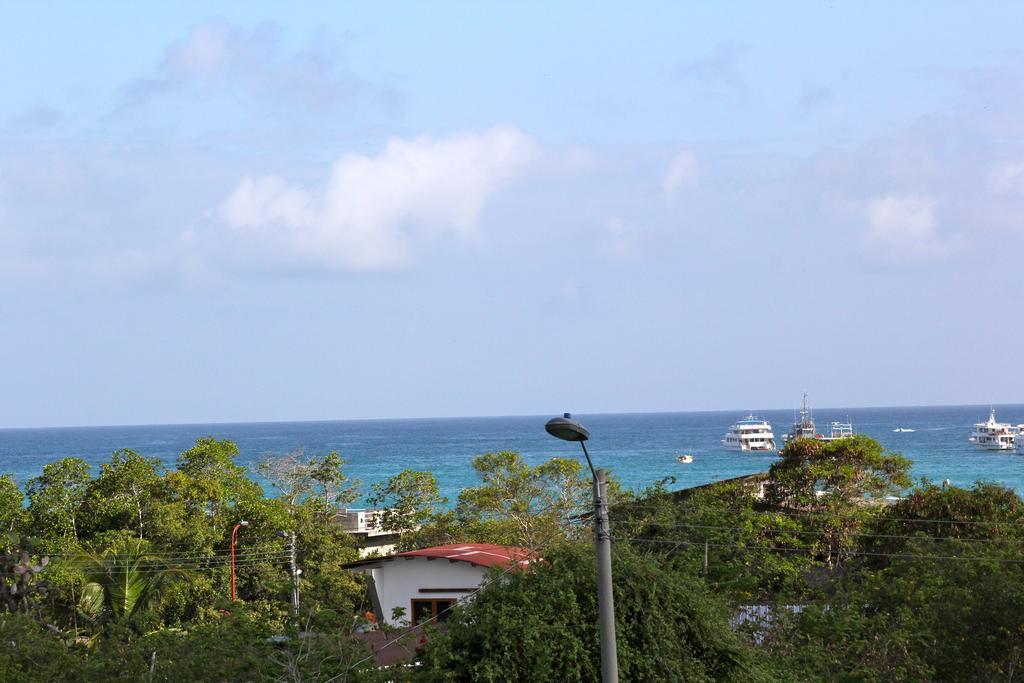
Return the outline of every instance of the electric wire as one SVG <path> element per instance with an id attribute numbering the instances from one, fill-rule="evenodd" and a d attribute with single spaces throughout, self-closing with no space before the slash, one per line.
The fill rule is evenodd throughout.
<path id="1" fill-rule="evenodd" d="M 632 505 L 628 503 L 622 503 L 618 505 L 620 515 L 635 510 L 652 510 L 660 512 L 679 512 L 714 513 L 732 512 L 739 513 L 751 513 L 768 515 L 775 514 L 798 516 L 828 516 L 833 518 L 865 521 L 865 519 L 848 515 L 837 515 L 824 511 L 788 509 L 769 509 L 708 507 L 704 508 L 690 507 L 678 507 L 669 503 L 663 507 L 647 505 Z M 1000 527 L 1004 526 L 1017 527 L 1024 527 L 1024 521 L 988 521 L 920 518 L 890 517 L 884 514 L 880 514 L 871 521 L 916 523 L 929 524 L 955 524 Z"/>
<path id="2" fill-rule="evenodd" d="M 618 537 L 612 540 L 633 543 L 664 544 L 678 544 L 694 546 L 705 546 L 719 548 L 728 548 L 761 552 L 765 551 L 802 552 L 810 553 L 820 551 L 820 549 L 812 546 L 796 546 L 792 547 L 778 546 L 755 546 L 704 541 L 687 541 L 660 539 Z M 1024 559 L 1016 559 L 976 556 L 936 555 L 926 555 L 910 553 L 886 553 L 865 551 L 849 550 L 845 553 L 852 556 L 886 557 L 891 558 L 917 560 L 949 560 L 983 562 L 992 562 L 1010 564 L 1024 564 Z"/>
<path id="3" fill-rule="evenodd" d="M 768 528 L 750 529 L 743 527 L 719 525 L 687 524 L 667 524 L 655 522 L 641 522 L 640 526 L 675 529 L 694 529 L 709 530 L 742 531 L 754 533 L 762 532 L 781 536 L 792 535 L 829 536 L 829 531 L 793 529 L 772 529 Z M 968 538 L 952 536 L 912 535 L 859 533 L 851 533 L 849 537 L 865 538 L 916 540 L 932 540 L 955 541 L 975 543 L 987 543 L 1024 544 L 1024 539 L 1005 538 Z"/>

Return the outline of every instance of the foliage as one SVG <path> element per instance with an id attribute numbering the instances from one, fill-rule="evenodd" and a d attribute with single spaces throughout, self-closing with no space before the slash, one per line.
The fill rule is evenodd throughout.
<path id="1" fill-rule="evenodd" d="M 86 532 L 96 533 L 111 529 L 134 529 L 139 539 L 147 537 L 146 529 L 155 499 L 161 495 L 160 488 L 162 484 L 159 459 L 147 458 L 129 449 L 115 451 L 108 463 L 100 464 L 100 476 L 90 483 L 83 502 L 87 528 Z"/>
<path id="2" fill-rule="evenodd" d="M 0 603 L 8 612 L 29 611 L 33 601 L 44 596 L 49 587 L 48 582 L 38 577 L 49 563 L 49 558 L 43 555 L 38 562 L 33 562 L 24 539 L 12 532 L 7 532 L 2 554 L 0 552 Z"/>
<path id="3" fill-rule="evenodd" d="M 81 508 L 86 496 L 88 484 L 91 480 L 88 463 L 79 458 L 66 458 L 44 465 L 42 474 L 28 481 L 27 492 L 32 528 L 36 535 L 57 537 L 77 541 L 79 537 L 78 525 Z"/>
<path id="4" fill-rule="evenodd" d="M 477 541 L 528 547 L 542 546 L 560 537 L 572 534 L 574 518 L 590 508 L 590 480 L 582 476 L 582 467 L 579 461 L 565 458 L 553 458 L 537 466 L 529 466 L 517 452 L 503 451 L 477 456 L 471 463 L 482 485 L 464 489 L 459 496 L 456 508 L 456 519 L 469 537 Z"/>
<path id="5" fill-rule="evenodd" d="M 597 606 L 594 579 L 596 571 L 592 549 L 585 545 L 569 545 L 553 550 L 531 568 L 493 575 L 493 582 L 463 608 L 457 608 L 444 629 L 431 639 L 426 649 L 424 680 L 518 681 L 598 680 L 600 656 Z M 622 680 L 669 680 L 692 681 L 731 680 L 751 681 L 760 679 L 752 654 L 729 627 L 724 606 L 689 576 L 665 566 L 659 559 L 619 547 L 614 556 L 614 579 L 619 667 Z"/>
<path id="6" fill-rule="evenodd" d="M 279 498 L 285 502 L 290 512 L 305 502 L 314 501 L 325 507 L 349 504 L 358 497 L 358 484 L 350 481 L 343 471 L 344 462 L 335 450 L 323 457 L 305 456 L 300 450 L 283 456 L 265 458 L 259 465 L 259 471 L 279 492 Z"/>
<path id="7" fill-rule="evenodd" d="M 879 442 L 862 435 L 856 435 L 824 443 L 813 439 L 797 439 L 789 443 L 780 454 L 781 460 L 771 466 L 765 491 L 765 499 L 772 504 L 809 512 L 809 531 L 813 532 L 813 550 L 822 555 L 830 568 L 840 564 L 853 550 L 854 540 L 869 514 L 868 503 L 899 492 L 912 484 L 908 474 L 911 462 L 898 454 L 886 452 Z"/>
<path id="8" fill-rule="evenodd" d="M 0 532 L 5 531 L 9 533 L 22 531 L 28 520 L 28 513 L 24 506 L 24 495 L 20 490 L 10 474 L 0 475 Z"/>
<path id="9" fill-rule="evenodd" d="M 888 567 L 855 572 L 837 586 L 834 595 L 812 606 L 796 617 L 779 625 L 769 641 L 769 649 L 803 680 L 867 680 L 882 681 L 951 680 L 1012 680 L 1024 664 L 1024 578 L 1018 552 L 989 551 L 986 558 L 966 560 L 918 560 L 913 555 L 928 555 L 929 546 L 911 542 L 906 549 L 908 556 L 892 558 Z"/>
<path id="10" fill-rule="evenodd" d="M 448 500 L 440 494 L 437 478 L 431 473 L 406 469 L 383 482 L 373 483 L 368 501 L 371 507 L 381 510 L 379 514 L 379 523 L 383 530 L 404 535 L 403 545 L 415 545 L 412 539 L 418 529 L 437 517 Z"/>
<path id="11" fill-rule="evenodd" d="M 611 510 L 613 533 L 624 540 L 633 539 L 638 548 L 661 555 L 680 569 L 704 577 L 705 582 L 738 605 L 785 595 L 794 597 L 804 591 L 803 574 L 814 565 L 812 559 L 804 550 L 807 540 L 803 534 L 805 519 L 772 509 L 766 509 L 757 496 L 761 480 L 752 478 L 748 481 L 726 482 L 689 491 L 683 496 L 670 493 L 660 484 L 642 493 L 636 502 L 621 505 Z"/>
<path id="12" fill-rule="evenodd" d="M 180 574 L 177 570 L 167 568 L 156 555 L 151 552 L 146 541 L 138 539 L 125 539 L 99 553 L 82 553 L 72 559 L 73 563 L 80 565 L 85 577 L 78 608 L 94 624 L 108 618 L 124 623 L 138 626 L 140 619 L 149 607 L 158 597 L 165 584 Z"/>

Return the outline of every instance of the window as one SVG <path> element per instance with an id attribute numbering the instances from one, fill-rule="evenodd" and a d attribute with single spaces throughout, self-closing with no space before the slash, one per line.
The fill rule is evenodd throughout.
<path id="1" fill-rule="evenodd" d="M 439 622 L 445 621 L 449 615 L 448 609 L 453 605 L 455 601 L 451 599 L 428 600 L 414 599 L 411 606 L 412 624 L 415 625 L 429 620 L 436 617 Z"/>

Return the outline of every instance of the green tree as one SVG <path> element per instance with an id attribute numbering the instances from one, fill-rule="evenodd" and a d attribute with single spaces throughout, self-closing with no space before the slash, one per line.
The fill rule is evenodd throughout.
<path id="1" fill-rule="evenodd" d="M 0 475 L 0 530 L 10 532 L 20 532 L 28 519 L 28 513 L 24 506 L 24 496 L 10 474 Z"/>
<path id="2" fill-rule="evenodd" d="M 441 507 L 448 503 L 448 499 L 441 495 L 436 476 L 429 472 L 416 471 L 407 469 L 383 482 L 377 482 L 372 485 L 368 502 L 372 507 L 380 509 L 379 518 L 382 529 L 403 535 L 403 542 L 408 542 L 417 529 L 434 519 L 442 512 Z"/>
<path id="3" fill-rule="evenodd" d="M 424 680 L 477 681 L 579 681 L 600 679 L 598 615 L 594 579 L 596 568 L 591 546 L 574 544 L 556 548 L 525 570 L 495 571 L 491 582 L 472 601 L 454 610 L 444 629 L 431 638 L 426 648 L 422 676 Z M 749 649 L 730 628 L 726 608 L 703 588 L 702 582 L 666 566 L 660 557 L 646 556 L 619 545 L 614 555 L 616 623 L 619 665 L 621 680 L 748 681 L 764 680 Z"/>
<path id="4" fill-rule="evenodd" d="M 876 441 L 861 434 L 825 443 L 810 439 L 795 439 L 780 452 L 781 459 L 770 467 L 764 498 L 768 503 L 811 513 L 808 519 L 808 530 L 816 533 L 814 545 L 829 566 L 835 566 L 844 560 L 853 548 L 856 537 L 868 516 L 868 505 L 912 485 L 909 476 L 910 461 L 898 454 L 888 452 Z"/>
<path id="5" fill-rule="evenodd" d="M 702 575 L 707 583 L 735 604 L 745 604 L 797 597 L 805 591 L 803 576 L 815 563 L 804 549 L 808 542 L 804 517 L 765 507 L 758 494 L 763 479 L 751 477 L 740 481 L 729 481 L 678 492 L 668 492 L 663 482 L 639 494 L 635 500 L 613 508 L 611 515 L 614 535 L 623 539 L 633 539 L 636 546 L 661 555 L 668 562 L 691 574 Z"/>
<path id="6" fill-rule="evenodd" d="M 34 533 L 44 538 L 70 540 L 76 543 L 79 539 L 79 524 L 81 511 L 91 479 L 88 464 L 80 458 L 65 458 L 44 466 L 42 474 L 28 481 L 27 490 L 32 528 Z"/>
<path id="7" fill-rule="evenodd" d="M 167 474 L 166 479 L 170 504 L 160 511 L 161 543 L 174 548 L 211 551 L 226 547 L 231 527 L 242 517 L 239 511 L 247 505 L 254 505 L 264 497 L 262 487 L 248 476 L 246 468 L 236 462 L 239 456 L 237 445 L 228 440 L 217 440 L 210 436 L 197 439 L 195 446 L 179 455 L 176 470 Z"/>
<path id="8" fill-rule="evenodd" d="M 458 498 L 455 516 L 470 540 L 533 547 L 544 545 L 556 539 L 572 535 L 574 518 L 592 508 L 589 478 L 582 476 L 582 465 L 575 459 L 553 458 L 537 466 L 529 466 L 517 452 L 503 451 L 474 457 L 472 465 L 481 482 L 480 486 L 463 489 Z"/>
<path id="9" fill-rule="evenodd" d="M 79 600 L 79 607 L 82 613 L 96 624 L 108 619 L 138 626 L 140 619 L 156 600 L 167 583 L 180 575 L 179 571 L 166 567 L 159 557 L 151 551 L 147 542 L 139 539 L 127 538 L 98 553 L 81 553 L 71 561 L 79 566 L 85 577 Z"/>
<path id="10" fill-rule="evenodd" d="M 90 528 L 95 533 L 111 530 L 134 529 L 139 539 L 147 537 L 147 525 L 154 505 L 162 494 L 161 466 L 159 459 L 146 457 L 128 448 L 113 453 L 109 462 L 101 464 L 99 477 L 90 482 L 85 500 L 86 514 Z"/>

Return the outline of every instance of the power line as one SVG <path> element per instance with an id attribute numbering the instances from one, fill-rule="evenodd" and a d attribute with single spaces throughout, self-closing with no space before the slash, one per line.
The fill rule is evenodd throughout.
<path id="1" fill-rule="evenodd" d="M 760 510 L 752 508 L 732 508 L 710 507 L 703 508 L 691 507 L 677 507 L 668 502 L 667 507 L 650 506 L 636 506 L 621 502 L 618 507 L 627 512 L 631 510 L 684 511 L 711 513 L 731 512 L 740 513 L 775 514 L 802 516 L 828 516 L 836 518 L 867 521 L 850 515 L 837 515 L 824 511 L 791 509 L 793 508 Z M 886 521 L 916 523 L 975 525 L 979 526 L 1003 526 L 1024 527 L 1024 521 L 987 521 L 892 517 L 887 516 L 882 513 L 870 521 Z"/>
<path id="2" fill-rule="evenodd" d="M 715 543 L 702 541 L 674 541 L 661 539 L 623 538 L 613 539 L 622 542 L 627 542 L 657 544 L 678 544 L 696 546 L 705 546 L 723 548 L 730 548 L 748 551 L 781 551 L 814 552 L 821 549 L 810 546 L 783 547 L 765 546 L 752 546 L 736 544 Z M 901 559 L 928 560 L 951 560 L 985 562 L 995 562 L 1011 564 L 1024 564 L 1024 559 L 1019 560 L 1000 558 L 969 556 L 952 556 L 926 555 L 906 553 L 885 553 L 851 550 L 846 552 L 851 556 L 864 556 L 885 557 Z"/>
<path id="3" fill-rule="evenodd" d="M 763 532 L 780 535 L 802 535 L 829 536 L 829 531 L 793 529 L 748 529 L 743 527 L 715 525 L 689 524 L 668 524 L 653 522 L 643 522 L 642 526 L 677 529 L 681 528 L 690 529 L 739 531 L 746 531 L 754 533 Z M 980 543 L 993 543 L 1024 544 L 1024 539 L 978 538 L 965 538 L 953 536 L 911 535 L 858 533 L 850 533 L 849 537 L 916 540 L 945 540 Z"/>

